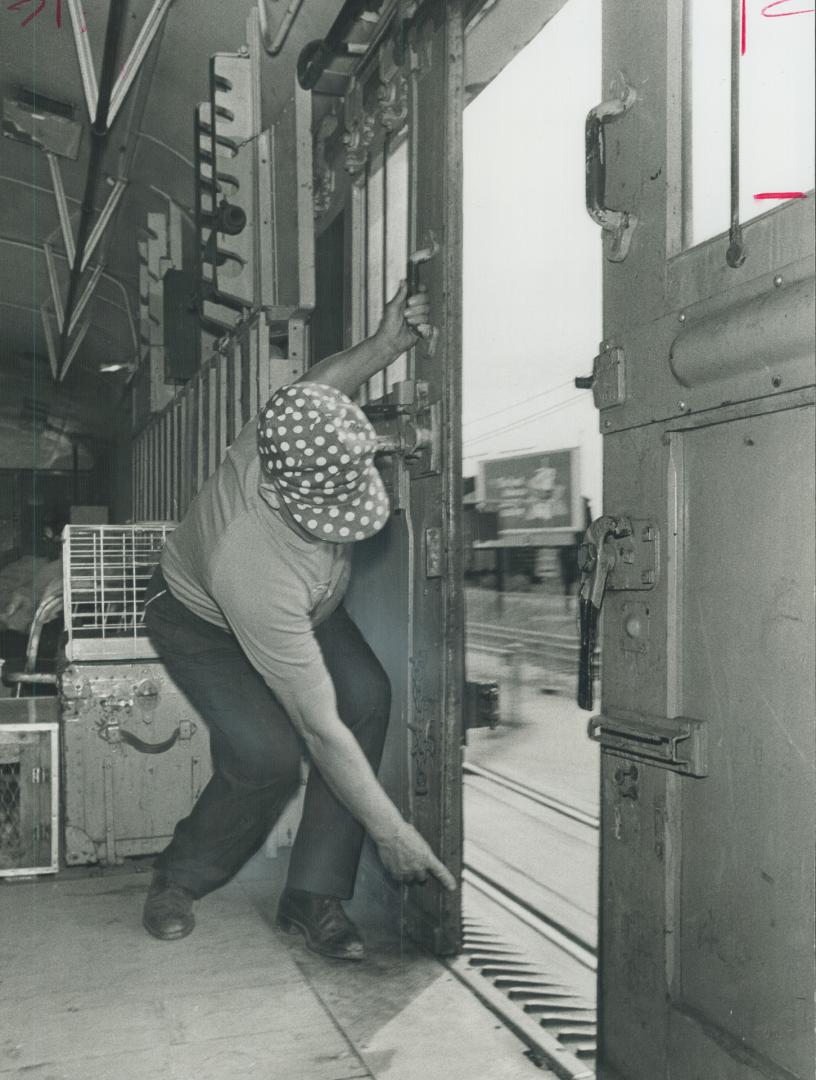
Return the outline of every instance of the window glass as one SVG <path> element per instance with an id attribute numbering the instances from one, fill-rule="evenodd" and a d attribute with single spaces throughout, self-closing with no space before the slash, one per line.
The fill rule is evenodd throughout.
<path id="1" fill-rule="evenodd" d="M 365 241 L 366 259 L 365 291 L 366 295 L 366 332 L 369 336 L 376 330 L 383 310 L 384 267 L 383 262 L 384 240 L 384 191 L 382 159 L 372 161 L 366 187 L 366 237 Z M 382 396 L 384 383 L 383 373 L 378 373 L 369 381 L 368 400 L 375 399 Z"/>
<path id="2" fill-rule="evenodd" d="M 403 138 L 388 156 L 386 176 L 386 270 L 385 293 L 386 299 L 390 299 L 396 291 L 400 281 L 405 277 L 408 252 L 408 140 Z M 407 378 L 407 354 L 402 354 L 386 371 L 387 391 L 395 384 Z"/>
<path id="3" fill-rule="evenodd" d="M 814 187 L 814 58 L 813 9 L 807 0 L 745 0 L 742 9 L 740 80 L 740 219 L 744 222 L 789 199 L 802 197 Z M 694 245 L 727 230 L 730 219 L 730 83 L 731 3 L 727 0 L 690 0 L 688 55 L 689 65 L 690 138 L 686 140 L 685 152 L 690 155 L 690 195 L 686 197 L 687 240 Z"/>

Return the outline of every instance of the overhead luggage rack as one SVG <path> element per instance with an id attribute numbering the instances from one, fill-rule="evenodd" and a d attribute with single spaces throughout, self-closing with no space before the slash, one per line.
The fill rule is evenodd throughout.
<path id="1" fill-rule="evenodd" d="M 144 627 L 144 599 L 147 585 L 158 562 L 168 534 L 174 529 L 174 523 L 151 522 L 132 525 L 68 525 L 63 534 L 63 589 L 65 620 L 67 635 L 66 656 L 70 660 L 148 659 L 157 656 Z"/>

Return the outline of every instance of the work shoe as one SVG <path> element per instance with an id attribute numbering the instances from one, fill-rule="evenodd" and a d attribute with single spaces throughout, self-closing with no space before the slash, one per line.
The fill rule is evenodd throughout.
<path id="1" fill-rule="evenodd" d="M 173 940 L 185 937 L 194 929 L 195 921 L 192 909 L 194 898 L 191 891 L 155 872 L 147 895 L 143 911 L 143 925 L 150 934 L 161 940 Z"/>
<path id="2" fill-rule="evenodd" d="M 365 958 L 364 944 L 356 927 L 346 914 L 338 898 L 286 888 L 280 900 L 277 915 L 277 926 L 291 934 L 302 933 L 308 948 L 322 955 L 339 959 L 360 961 Z"/>

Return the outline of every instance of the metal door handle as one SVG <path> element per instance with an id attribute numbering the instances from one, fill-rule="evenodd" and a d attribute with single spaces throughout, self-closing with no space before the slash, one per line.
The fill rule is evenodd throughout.
<path id="1" fill-rule="evenodd" d="M 620 88 L 619 95 L 603 102 L 589 111 L 585 127 L 586 180 L 586 205 L 589 215 L 611 238 L 607 251 L 607 259 L 618 262 L 626 259 L 637 222 L 637 216 L 630 211 L 609 209 L 606 204 L 606 160 L 605 129 L 606 123 L 624 114 L 636 100 L 636 92 L 627 82 L 623 74 L 619 72 L 616 81 Z"/>
<path id="2" fill-rule="evenodd" d="M 579 567 L 581 571 L 581 583 L 579 595 L 580 633 L 580 657 L 578 687 L 578 704 L 581 709 L 592 710 L 593 704 L 592 657 L 595 649 L 600 611 L 605 593 L 607 577 L 615 565 L 616 557 L 614 546 L 605 542 L 611 538 L 619 538 L 632 535 L 632 525 L 628 518 L 605 515 L 592 522 L 585 534 L 584 541 L 579 551 Z"/>

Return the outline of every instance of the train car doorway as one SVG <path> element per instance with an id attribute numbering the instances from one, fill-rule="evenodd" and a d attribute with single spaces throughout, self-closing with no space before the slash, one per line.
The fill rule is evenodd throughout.
<path id="1" fill-rule="evenodd" d="M 599 764 L 597 747 L 586 736 L 586 714 L 575 704 L 578 661 L 577 548 L 587 522 L 601 507 L 601 439 L 591 395 L 575 387 L 575 377 L 585 375 L 601 339 L 601 254 L 596 229 L 584 210 L 583 119 L 600 94 L 601 12 L 591 0 L 570 0 L 466 107 L 464 121 L 463 442 L 467 678 L 482 698 L 484 726 L 469 731 L 465 762 L 465 937 L 479 944 L 490 930 L 536 972 L 495 970 L 494 983 L 523 1006 L 543 1034 L 586 1066 L 595 1054 L 594 978 L 597 923 Z M 493 692 L 499 720 L 490 715 L 485 702 Z"/>

